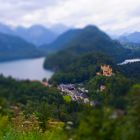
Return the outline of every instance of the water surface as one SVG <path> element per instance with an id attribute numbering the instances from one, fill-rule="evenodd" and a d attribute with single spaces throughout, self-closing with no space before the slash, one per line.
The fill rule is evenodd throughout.
<path id="1" fill-rule="evenodd" d="M 140 62 L 140 59 L 138 58 L 136 59 L 128 59 L 123 62 L 117 65 L 124 65 L 129 63 Z"/>
<path id="2" fill-rule="evenodd" d="M 12 76 L 14 78 L 21 80 L 27 80 L 25 79 L 34 80 L 42 80 L 43 78 L 47 78 L 47 79 L 51 78 L 51 77 L 53 74 L 53 72 L 48 70 L 45 70 L 43 67 L 43 63 L 45 58 L 39 58 L 35 59 L 28 59 L 15 61 L 5 62 L 0 62 L 0 74 L 2 74 L 7 77 L 8 76 Z"/>

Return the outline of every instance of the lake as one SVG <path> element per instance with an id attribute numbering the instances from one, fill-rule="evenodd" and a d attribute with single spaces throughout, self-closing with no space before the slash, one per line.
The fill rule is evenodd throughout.
<path id="1" fill-rule="evenodd" d="M 140 59 L 138 58 L 136 59 L 128 59 L 123 62 L 117 65 L 124 65 L 129 63 L 140 62 Z"/>
<path id="2" fill-rule="evenodd" d="M 35 59 L 28 59 L 15 61 L 5 62 L 0 62 L 0 74 L 2 74 L 7 77 L 8 76 L 12 76 L 14 78 L 21 80 L 27 80 L 25 79 L 33 80 L 37 80 L 41 81 L 44 78 L 50 79 L 53 74 L 53 72 L 48 70 L 45 70 L 43 67 L 43 65 L 45 58 L 39 58 Z"/>

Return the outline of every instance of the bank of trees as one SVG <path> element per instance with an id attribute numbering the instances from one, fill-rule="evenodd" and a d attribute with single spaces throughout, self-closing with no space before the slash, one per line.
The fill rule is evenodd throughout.
<path id="1" fill-rule="evenodd" d="M 97 101 L 100 103 L 96 106 L 93 106 L 81 104 L 72 101 L 66 102 L 60 94 L 58 90 L 54 88 L 49 88 L 44 86 L 37 82 L 21 81 L 17 81 L 11 78 L 5 78 L 2 76 L 0 76 L 0 138 L 8 140 L 20 140 L 24 139 L 29 140 L 43 140 L 47 139 L 52 140 L 58 140 L 60 139 L 67 140 L 71 138 L 75 140 L 92 140 L 96 139 L 101 140 L 130 140 L 132 139 L 139 140 L 140 136 L 139 131 L 140 130 L 139 125 L 140 118 L 139 114 L 140 102 L 140 84 L 135 84 L 121 75 L 117 75 L 113 77 L 96 76 L 87 83 L 87 87 L 89 90 L 89 96 L 91 100 Z M 106 87 L 105 91 L 99 91 L 100 85 L 105 85 Z"/>

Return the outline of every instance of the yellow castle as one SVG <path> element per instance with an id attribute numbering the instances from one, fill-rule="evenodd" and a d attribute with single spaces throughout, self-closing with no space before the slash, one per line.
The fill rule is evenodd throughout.
<path id="1" fill-rule="evenodd" d="M 112 76 L 113 72 L 112 68 L 108 65 L 102 65 L 101 68 L 103 77 L 104 76 Z"/>
<path id="2" fill-rule="evenodd" d="M 111 67 L 108 65 L 101 65 L 101 68 L 102 72 L 101 73 L 97 73 L 97 75 L 101 75 L 110 77 L 111 76 L 113 75 L 113 71 Z"/>

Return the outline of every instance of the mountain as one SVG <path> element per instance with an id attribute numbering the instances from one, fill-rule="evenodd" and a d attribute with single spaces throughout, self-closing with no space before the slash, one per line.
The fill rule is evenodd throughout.
<path id="1" fill-rule="evenodd" d="M 14 36 L 1 33 L 0 34 L 0 61 L 12 60 L 16 59 L 29 58 L 38 57 L 42 55 L 43 54 L 39 51 L 38 51 L 36 47 L 30 43 L 26 42 L 26 41 L 19 37 Z"/>
<path id="2" fill-rule="evenodd" d="M 123 36 L 123 35 L 119 38 L 120 42 L 125 43 L 140 43 L 140 32 L 136 32 L 126 35 Z"/>
<path id="3" fill-rule="evenodd" d="M 47 44 L 52 42 L 56 39 L 57 35 L 51 31 L 51 30 L 44 27 L 40 25 L 35 25 L 33 26 L 29 27 L 31 28 L 27 28 L 19 27 L 15 29 L 15 35 L 17 35 L 21 37 L 27 41 L 32 43 L 37 46 L 39 46 L 43 44 Z"/>
<path id="4" fill-rule="evenodd" d="M 58 35 L 58 34 L 54 32 L 50 29 L 48 29 L 45 27 L 41 25 L 34 25 L 28 28 L 26 28 L 21 26 L 14 28 L 11 27 L 7 25 L 2 24 L 1 22 L 0 25 L 0 33 L 8 34 L 11 35 L 18 36 L 31 43 L 37 46 L 43 45 L 44 44 L 48 44 L 54 41 Z"/>
<path id="5" fill-rule="evenodd" d="M 75 30 L 70 30 L 59 36 L 55 41 L 50 44 L 40 46 L 40 48 L 44 50 L 45 51 L 50 52 L 54 52 L 65 48 L 69 46 L 66 46 L 71 42 L 72 42 L 74 38 L 78 36 L 81 31 L 82 30 L 77 30 L 79 29 Z"/>
<path id="6" fill-rule="evenodd" d="M 13 34 L 13 30 L 8 26 L 1 23 L 0 24 L 0 33 L 11 34 Z"/>
<path id="7" fill-rule="evenodd" d="M 69 30 L 70 28 L 62 24 L 55 24 L 57 25 L 53 25 L 50 29 L 52 31 L 56 34 L 59 35 Z"/>
<path id="8" fill-rule="evenodd" d="M 122 47 L 122 45 L 118 42 L 111 39 L 110 37 L 95 26 L 88 26 L 83 29 L 78 29 L 70 30 L 65 33 L 61 35 L 52 43 L 48 45 L 45 45 L 41 46 L 41 49 L 48 52 L 49 53 L 53 53 L 62 50 L 61 55 L 64 53 L 69 52 L 77 54 L 81 54 L 93 51 L 96 52 L 102 52 L 110 56 L 111 56 L 118 61 L 119 61 L 125 57 L 124 54 L 128 54 L 127 55 L 131 52 L 130 51 Z"/>

